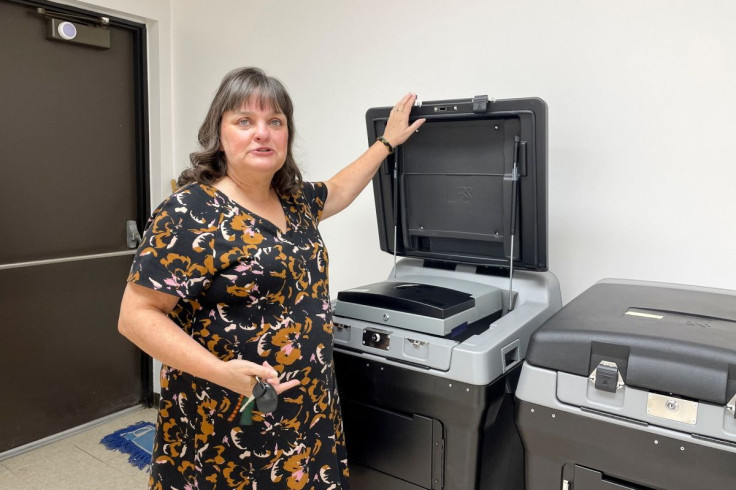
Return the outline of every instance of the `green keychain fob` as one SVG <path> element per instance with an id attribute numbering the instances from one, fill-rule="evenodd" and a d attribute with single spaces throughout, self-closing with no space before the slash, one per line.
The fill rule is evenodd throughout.
<path id="1" fill-rule="evenodd" d="M 252 414 L 253 404 L 254 404 L 252 399 L 245 401 L 245 404 L 241 410 L 241 415 L 239 423 L 242 426 L 248 426 L 252 425 Z"/>

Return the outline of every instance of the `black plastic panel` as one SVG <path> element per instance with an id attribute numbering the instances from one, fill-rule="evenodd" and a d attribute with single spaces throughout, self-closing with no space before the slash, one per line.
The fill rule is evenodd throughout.
<path id="1" fill-rule="evenodd" d="M 432 474 L 431 486 L 419 485 L 419 488 L 472 490 L 495 488 L 513 490 L 523 490 L 523 449 L 514 421 L 513 394 L 521 367 L 513 368 L 504 376 L 485 386 L 477 386 L 437 377 L 432 374 L 365 359 L 362 355 L 347 353 L 336 347 L 334 357 L 344 418 L 350 470 L 355 456 L 358 477 L 350 482 L 353 490 L 414 489 L 415 482 L 425 482 L 430 463 Z M 417 469 L 407 469 L 392 465 L 385 460 L 402 453 L 409 455 Z M 380 426 L 388 418 L 410 437 L 401 438 L 389 433 Z M 432 439 L 445 449 L 433 448 L 430 455 L 426 444 L 430 419 L 432 423 Z M 418 470 L 417 476 L 408 481 L 407 472 Z M 437 437 L 442 431 L 442 443 Z M 380 444 L 373 437 L 374 430 L 378 439 Z"/>
<path id="2" fill-rule="evenodd" d="M 509 137 L 518 133 L 518 118 L 493 120 L 479 119 L 429 122 L 401 147 L 400 153 L 402 166 L 400 177 L 400 209 L 405 250 L 429 251 L 435 253 L 490 255 L 504 256 L 503 245 L 509 218 L 504 207 L 504 185 L 504 148 Z M 488 253 L 495 246 L 496 253 Z"/>
<path id="3" fill-rule="evenodd" d="M 385 162 L 373 180 L 381 249 L 398 255 L 452 262 L 508 267 L 512 256 L 517 269 L 547 270 L 547 107 L 540 98 L 495 100 L 484 111 L 474 112 L 470 99 L 428 102 L 412 109 L 410 120 L 426 118 L 427 122 Z M 391 107 L 369 109 L 366 115 L 369 142 L 382 135 Z M 512 180 L 514 163 L 517 169 L 518 181 Z M 393 243 L 395 222 L 397 226 L 397 245 Z"/>
<path id="4" fill-rule="evenodd" d="M 370 405 L 344 400 L 342 405 L 345 416 L 344 420 L 346 434 L 349 434 L 347 445 L 351 461 L 393 476 L 424 488 L 432 488 L 432 460 L 442 460 L 442 427 L 438 422 L 435 436 L 433 429 L 433 419 L 414 414 L 405 415 Z M 433 457 L 435 451 L 440 454 Z"/>

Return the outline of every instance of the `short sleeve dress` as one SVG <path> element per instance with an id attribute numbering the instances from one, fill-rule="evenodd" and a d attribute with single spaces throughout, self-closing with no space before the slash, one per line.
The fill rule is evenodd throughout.
<path id="1" fill-rule="evenodd" d="M 161 395 L 149 485 L 152 489 L 329 489 L 348 488 L 347 460 L 338 396 L 333 369 L 331 309 L 328 286 L 328 256 L 317 227 L 327 194 L 325 183 L 304 183 L 300 193 L 280 197 L 288 226 L 284 232 L 234 202 L 212 186 L 196 183 L 187 185 L 165 200 L 154 212 L 139 247 L 128 280 L 181 298 L 169 317 L 187 333 L 221 360 L 244 359 L 259 363 L 267 361 L 276 369 L 281 380 L 299 379 L 301 384 L 279 396 L 278 408 L 269 415 L 253 410 L 253 425 L 239 425 L 238 405 L 243 399 L 234 392 L 210 382 L 164 365 L 161 372 Z"/>

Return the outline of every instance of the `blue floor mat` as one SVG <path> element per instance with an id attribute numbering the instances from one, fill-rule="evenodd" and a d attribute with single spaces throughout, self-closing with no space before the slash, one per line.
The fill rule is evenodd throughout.
<path id="1" fill-rule="evenodd" d="M 128 427 L 116 431 L 104 437 L 100 442 L 108 449 L 113 450 L 117 450 L 130 455 L 128 461 L 133 465 L 141 469 L 150 465 L 154 439 L 155 429 L 155 423 L 141 421 Z"/>

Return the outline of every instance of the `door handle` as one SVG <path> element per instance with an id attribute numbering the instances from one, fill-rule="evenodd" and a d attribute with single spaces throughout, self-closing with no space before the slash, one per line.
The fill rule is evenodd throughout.
<path id="1" fill-rule="evenodd" d="M 127 246 L 132 249 L 136 248 L 141 241 L 141 236 L 138 230 L 137 224 L 135 220 L 127 220 L 126 225 L 126 232 Z"/>

